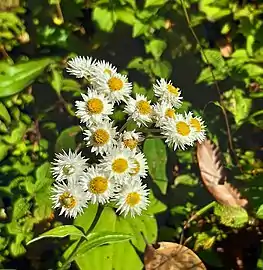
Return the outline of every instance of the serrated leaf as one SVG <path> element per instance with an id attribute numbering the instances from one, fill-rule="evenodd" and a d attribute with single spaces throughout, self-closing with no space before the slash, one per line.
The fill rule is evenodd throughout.
<path id="1" fill-rule="evenodd" d="M 203 61 L 207 64 L 212 64 L 216 69 L 220 69 L 224 67 L 225 63 L 223 58 L 221 54 L 218 50 L 207 49 L 203 51 L 202 56 Z"/>
<path id="2" fill-rule="evenodd" d="M 85 235 L 78 229 L 73 225 L 63 225 L 65 226 L 60 226 L 52 229 L 42 234 L 28 242 L 27 245 L 28 245 L 41 239 L 46 238 L 63 238 L 67 236 L 76 236 L 80 238 L 81 237 L 85 237 Z"/>
<path id="3" fill-rule="evenodd" d="M 146 31 L 147 33 L 148 27 L 148 26 L 142 22 L 138 20 L 136 20 L 133 26 L 133 30 L 132 37 L 134 38 L 144 34 Z"/>
<path id="4" fill-rule="evenodd" d="M 156 76 L 167 79 L 169 78 L 171 74 L 172 68 L 171 64 L 167 61 L 163 61 L 157 60 L 159 61 L 151 61 L 151 67 L 152 71 Z"/>
<path id="5" fill-rule="evenodd" d="M 14 204 L 13 213 L 13 217 L 14 219 L 18 219 L 24 216 L 24 214 L 25 216 L 28 210 L 29 210 L 30 206 L 29 201 L 28 203 L 27 198 L 20 198 L 16 200 Z"/>
<path id="6" fill-rule="evenodd" d="M 227 110 L 231 112 L 233 114 L 236 124 L 240 126 L 248 116 L 250 112 L 252 105 L 252 100 L 249 98 L 244 97 L 244 92 L 240 89 L 234 89 L 228 91 L 223 94 L 224 100 L 224 104 Z"/>
<path id="7" fill-rule="evenodd" d="M 149 173 L 153 180 L 158 186 L 163 194 L 167 194 L 166 193 L 168 182 L 168 180 L 166 174 L 166 166 L 167 158 L 166 147 L 162 140 L 160 139 L 148 139 L 144 141 L 143 151 L 146 157 L 149 169 Z"/>

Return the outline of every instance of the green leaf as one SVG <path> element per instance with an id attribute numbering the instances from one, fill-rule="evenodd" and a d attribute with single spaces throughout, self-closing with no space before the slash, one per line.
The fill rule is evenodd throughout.
<path id="1" fill-rule="evenodd" d="M 60 72 L 56 69 L 52 68 L 51 71 L 52 72 L 51 85 L 53 88 L 57 93 L 58 94 L 60 94 L 62 87 L 62 77 Z"/>
<path id="2" fill-rule="evenodd" d="M 11 118 L 8 111 L 5 106 L 1 101 L 0 104 L 0 118 L 8 124 L 10 124 L 11 120 Z"/>
<path id="3" fill-rule="evenodd" d="M 28 245 L 43 238 L 63 238 L 67 236 L 71 236 L 73 235 L 79 237 L 77 238 L 84 237 L 86 236 L 78 229 L 73 225 L 65 225 L 63 226 L 59 226 L 48 231 L 42 234 L 28 242 L 27 245 Z"/>
<path id="4" fill-rule="evenodd" d="M 133 30 L 132 37 L 134 38 L 139 36 L 142 35 L 147 32 L 148 28 L 148 25 L 138 20 L 136 20 L 133 26 Z"/>
<path id="5" fill-rule="evenodd" d="M 25 247 L 23 246 L 21 242 L 24 240 L 24 235 L 22 234 L 18 234 L 15 239 L 15 241 L 11 243 L 10 248 L 10 253 L 15 257 L 23 255 L 26 251 Z"/>
<path id="6" fill-rule="evenodd" d="M 131 239 L 133 237 L 129 234 L 127 234 L 115 232 L 109 232 L 99 232 L 91 233 L 91 234 L 87 236 L 87 240 L 80 246 L 76 255 L 76 258 L 85 254 L 89 251 L 95 248 L 106 244 L 110 244 L 120 242 L 126 241 Z"/>
<path id="7" fill-rule="evenodd" d="M 207 49 L 203 51 L 202 56 L 203 61 L 207 64 L 212 64 L 215 68 L 220 69 L 223 67 L 224 67 L 225 63 L 223 58 L 221 54 L 218 50 Z"/>
<path id="8" fill-rule="evenodd" d="M 75 149 L 76 147 L 76 143 L 75 139 L 76 135 L 80 132 L 80 127 L 78 126 L 73 126 L 71 127 L 66 129 L 62 131 L 57 139 L 55 147 L 56 152 L 61 152 L 61 150 Z"/>
<path id="9" fill-rule="evenodd" d="M 70 79 L 64 79 L 62 82 L 62 91 L 69 92 L 67 91 L 80 92 L 81 86 L 76 80 Z"/>
<path id="10" fill-rule="evenodd" d="M 118 19 L 119 20 L 124 22 L 125 23 L 133 26 L 134 23 L 136 19 L 135 18 L 134 9 L 128 8 L 122 9 L 124 8 L 115 10 L 115 13 Z"/>
<path id="11" fill-rule="evenodd" d="M 170 77 L 172 69 L 171 63 L 167 61 L 163 61 L 157 60 L 159 61 L 152 61 L 151 63 L 151 67 L 152 71 L 156 76 L 167 79 Z"/>
<path id="12" fill-rule="evenodd" d="M 13 215 L 13 219 L 17 219 L 17 220 L 22 217 L 26 215 L 28 210 L 29 210 L 30 206 L 29 201 L 28 203 L 27 198 L 20 198 L 16 200 L 14 204 Z"/>
<path id="13" fill-rule="evenodd" d="M 18 142 L 22 140 L 24 136 L 27 129 L 27 126 L 22 122 L 18 122 L 18 126 L 17 126 L 12 130 L 11 135 L 7 135 L 3 136 L 3 140 L 7 143 L 13 145 L 17 144 Z"/>
<path id="14" fill-rule="evenodd" d="M 263 73 L 263 68 L 256 64 L 249 63 L 244 65 L 243 64 L 242 70 L 246 71 L 250 77 L 254 77 L 261 76 Z"/>
<path id="15" fill-rule="evenodd" d="M 248 116 L 250 112 L 252 104 L 252 100 L 249 98 L 244 97 L 244 92 L 240 89 L 234 89 L 228 91 L 223 94 L 225 107 L 229 111 L 233 114 L 236 124 L 240 126 Z"/>
<path id="16" fill-rule="evenodd" d="M 200 83 L 205 82 L 208 84 L 210 84 L 214 83 L 214 79 L 212 75 L 211 68 L 209 67 L 205 67 L 207 68 L 202 69 L 201 74 L 200 72 L 199 76 L 196 81 L 196 84 Z M 214 74 L 216 80 L 221 81 L 219 80 L 224 80 L 227 76 L 227 74 L 222 70 L 213 70 L 213 74 Z"/>
<path id="17" fill-rule="evenodd" d="M 8 153 L 10 146 L 5 144 L 1 142 L 0 143 L 0 161 L 2 161 L 8 154 Z"/>
<path id="18" fill-rule="evenodd" d="M 258 209 L 256 214 L 257 218 L 262 219 L 263 219 L 263 204 L 261 205 L 260 206 Z"/>
<path id="19" fill-rule="evenodd" d="M 179 176 L 175 178 L 174 183 L 175 186 L 180 185 L 192 186 L 196 186 L 198 183 L 198 179 L 195 179 L 190 176 L 191 175 L 186 174 L 183 174 L 179 175 Z"/>
<path id="20" fill-rule="evenodd" d="M 40 166 L 37 168 L 36 173 L 36 177 L 37 181 L 41 181 L 44 178 L 50 178 L 51 176 L 50 167 L 50 163 L 48 162 L 43 163 L 41 166 Z"/>
<path id="21" fill-rule="evenodd" d="M 109 32 L 112 30 L 115 23 L 114 20 L 114 15 L 113 11 L 103 8 L 101 8 L 97 6 L 93 10 L 93 21 L 97 23 L 98 26 L 102 31 Z"/>
<path id="22" fill-rule="evenodd" d="M 135 58 L 131 60 L 127 66 L 127 68 L 131 69 L 144 70 L 143 63 L 143 58 L 141 57 L 135 57 Z"/>
<path id="23" fill-rule="evenodd" d="M 153 180 L 158 186 L 163 194 L 167 194 L 166 193 L 168 182 L 168 180 L 166 174 L 166 168 L 167 158 L 166 147 L 164 143 L 161 139 L 146 139 L 144 143 L 143 150 L 145 154 L 147 161 L 149 169 L 149 173 Z"/>
<path id="24" fill-rule="evenodd" d="M 88 252 L 83 256 L 77 258 L 76 263 L 80 269 L 107 270 L 123 270 L 123 258 L 125 258 L 125 270 L 143 269 L 143 265 L 133 246 L 133 244 L 138 252 L 144 252 L 145 247 L 145 243 L 141 235 L 141 231 L 149 243 L 156 241 L 157 231 L 157 225 L 154 217 L 146 215 L 137 216 L 136 218 L 124 217 L 116 215 L 113 209 L 108 207 L 104 207 L 102 214 L 92 233 L 108 231 L 124 234 L 129 234 L 134 236 L 131 240 L 132 244 L 127 241 L 114 244 L 101 246 Z M 89 205 L 84 214 L 75 218 L 74 224 L 79 226 L 86 230 L 90 227 L 96 213 L 97 205 Z"/>
<path id="25" fill-rule="evenodd" d="M 152 55 L 156 58 L 154 59 L 159 59 L 165 49 L 166 49 L 167 45 L 165 41 L 158 39 L 154 39 L 150 41 L 149 44 L 146 45 L 146 52 L 148 53 L 152 53 Z"/>
<path id="26" fill-rule="evenodd" d="M 166 4 L 167 0 L 146 0 L 145 3 L 144 8 L 154 7 L 159 6 L 164 6 L 162 5 Z"/>
<path id="27" fill-rule="evenodd" d="M 32 60 L 25 63 L 15 65 L 8 68 L 3 75 L 1 73 L 0 78 L 0 97 L 5 97 L 13 95 L 19 92 L 32 83 L 43 71 L 49 64 L 53 62 L 54 61 L 48 58 L 44 58 L 46 59 Z"/>

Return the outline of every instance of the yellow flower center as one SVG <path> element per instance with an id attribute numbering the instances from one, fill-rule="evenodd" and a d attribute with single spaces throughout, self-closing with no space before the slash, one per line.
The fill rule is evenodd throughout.
<path id="1" fill-rule="evenodd" d="M 103 103 L 100 99 L 96 98 L 93 98 L 87 101 L 87 110 L 91 113 L 98 114 L 102 112 L 104 107 L 103 104 Z"/>
<path id="2" fill-rule="evenodd" d="M 137 140 L 133 139 L 125 139 L 127 140 L 123 140 L 123 142 L 125 146 L 126 147 L 132 150 L 135 149 L 138 143 Z"/>
<path id="3" fill-rule="evenodd" d="M 68 164 L 64 166 L 62 170 L 63 170 L 63 174 L 68 175 L 68 176 L 71 175 L 75 172 L 75 168 L 70 164 Z"/>
<path id="4" fill-rule="evenodd" d="M 179 88 L 172 86 L 174 85 L 168 84 L 167 87 L 168 92 L 170 92 L 170 93 L 175 95 L 176 96 L 180 95 L 179 94 Z"/>
<path id="5" fill-rule="evenodd" d="M 68 192 L 64 192 L 59 198 L 59 201 L 62 206 L 69 209 L 74 208 L 76 206 L 77 202 L 73 195 Z"/>
<path id="6" fill-rule="evenodd" d="M 112 170 L 117 173 L 124 173 L 128 168 L 128 163 L 126 159 L 122 158 L 118 158 L 117 160 L 116 158 L 112 164 Z"/>
<path id="7" fill-rule="evenodd" d="M 187 136 L 190 132 L 190 128 L 188 124 L 184 122 L 181 121 L 176 124 L 176 129 L 178 133 L 182 136 Z"/>
<path id="8" fill-rule="evenodd" d="M 200 132 L 201 130 L 201 124 L 200 123 L 197 119 L 193 118 L 192 118 L 190 122 L 191 126 L 195 128 L 196 130 L 196 131 Z"/>
<path id="9" fill-rule="evenodd" d="M 95 194 L 99 194 L 103 193 L 107 190 L 108 186 L 108 179 L 107 179 L 104 177 L 99 176 L 94 178 L 90 181 L 89 187 L 91 192 Z"/>
<path id="10" fill-rule="evenodd" d="M 102 129 L 98 129 L 94 132 L 93 137 L 93 139 L 96 144 L 100 146 L 104 145 L 105 144 L 109 141 L 110 136 L 108 132 L 106 130 Z"/>
<path id="11" fill-rule="evenodd" d="M 174 109 L 170 108 L 168 108 L 165 113 L 165 115 L 166 117 L 174 119 L 175 117 L 175 113 Z"/>
<path id="12" fill-rule="evenodd" d="M 104 68 L 104 73 L 110 75 L 112 74 L 111 70 L 106 68 L 105 70 Z"/>
<path id="13" fill-rule="evenodd" d="M 118 91 L 122 89 L 123 85 L 123 81 L 120 79 L 116 77 L 113 77 L 108 80 L 108 85 L 111 91 Z"/>
<path id="14" fill-rule="evenodd" d="M 129 174 L 133 176 L 134 176 L 138 174 L 140 170 L 140 163 L 135 159 L 134 158 L 134 163 L 135 167 L 133 168 L 131 173 Z"/>
<path id="15" fill-rule="evenodd" d="M 126 203 L 130 206 L 132 207 L 139 203 L 141 198 L 140 199 L 140 194 L 139 194 L 136 192 L 132 192 L 128 194 L 126 198 Z"/>
<path id="16" fill-rule="evenodd" d="M 151 108 L 150 104 L 147 101 L 141 100 L 136 103 L 136 107 L 138 110 L 140 114 L 145 115 L 150 114 L 152 109 Z"/>

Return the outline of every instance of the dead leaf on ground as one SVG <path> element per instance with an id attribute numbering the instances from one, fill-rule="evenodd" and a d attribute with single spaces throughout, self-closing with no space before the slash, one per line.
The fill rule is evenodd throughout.
<path id="1" fill-rule="evenodd" d="M 197 157 L 203 183 L 215 199 L 215 200 L 224 205 L 233 206 L 238 206 L 245 207 L 248 203 L 247 199 L 241 198 L 241 194 L 231 184 L 227 182 L 225 169 L 222 163 L 220 150 L 209 140 L 205 140 L 202 144 L 197 143 Z"/>
<path id="2" fill-rule="evenodd" d="M 160 242 L 155 245 L 151 245 L 147 244 L 144 255 L 145 270 L 190 270 L 188 269 L 197 270 L 206 270 L 205 266 L 198 256 L 190 249 L 185 246 L 176 243 L 168 242 Z M 157 248 L 154 247 L 157 246 Z"/>

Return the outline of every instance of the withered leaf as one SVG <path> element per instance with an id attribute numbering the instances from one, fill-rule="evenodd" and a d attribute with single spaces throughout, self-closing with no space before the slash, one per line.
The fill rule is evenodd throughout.
<path id="1" fill-rule="evenodd" d="M 205 140 L 202 144 L 197 143 L 197 157 L 202 179 L 205 186 L 215 199 L 215 200 L 224 205 L 233 206 L 238 206 L 245 207 L 248 203 L 247 199 L 241 197 L 240 193 L 231 184 L 227 182 L 226 175 L 224 168 L 222 163 L 220 150 L 209 140 Z"/>
<path id="2" fill-rule="evenodd" d="M 153 247 L 156 245 L 151 245 L 147 244 L 144 255 L 144 260 L 145 270 L 186 270 L 190 269 L 201 270 L 206 270 L 205 266 L 196 254 L 190 249 L 185 246 L 176 243 L 168 242 L 158 242 L 158 248 Z"/>

